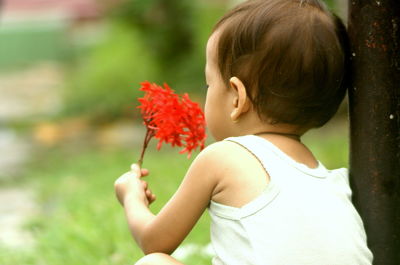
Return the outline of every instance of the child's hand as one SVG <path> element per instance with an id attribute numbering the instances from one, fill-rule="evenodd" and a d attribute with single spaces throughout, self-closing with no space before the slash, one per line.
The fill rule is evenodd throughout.
<path id="1" fill-rule="evenodd" d="M 114 184 L 116 195 L 121 205 L 124 205 L 127 199 L 136 201 L 140 203 L 144 203 L 147 206 L 156 200 L 155 196 L 148 187 L 148 183 L 140 178 L 149 175 L 148 169 L 140 169 L 137 164 L 131 164 L 131 171 L 124 174 L 116 180 Z"/>

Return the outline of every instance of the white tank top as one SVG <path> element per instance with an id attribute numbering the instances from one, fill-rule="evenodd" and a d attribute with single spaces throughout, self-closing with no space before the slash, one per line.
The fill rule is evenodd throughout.
<path id="1" fill-rule="evenodd" d="M 351 191 L 349 186 L 347 170 L 343 168 L 334 170 L 328 170 L 319 162 L 318 168 L 312 169 L 295 161 L 270 142 L 260 137 L 252 135 L 224 139 L 237 143 L 247 150 L 259 160 L 270 177 L 270 181 L 263 193 L 251 202 L 240 208 L 224 205 L 211 201 L 209 208 L 209 213 L 211 217 L 211 240 L 216 256 L 213 260 L 214 265 L 224 264 L 229 265 L 349 265 L 371 265 L 373 257 L 366 243 L 366 236 L 362 221 L 351 201 Z"/>

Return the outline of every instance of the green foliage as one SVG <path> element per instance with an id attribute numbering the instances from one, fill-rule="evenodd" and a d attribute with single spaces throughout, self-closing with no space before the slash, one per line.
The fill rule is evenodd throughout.
<path id="1" fill-rule="evenodd" d="M 66 106 L 64 114 L 69 115 L 86 115 L 96 120 L 108 120 L 121 117 L 124 113 L 131 114 L 125 110 L 136 104 L 136 98 L 140 95 L 138 91 L 139 82 L 146 80 L 160 83 L 167 82 L 172 88 L 180 93 L 184 92 L 203 93 L 200 88 L 205 87 L 204 75 L 205 55 L 205 45 L 213 25 L 225 8 L 220 5 L 203 4 L 199 1 L 162 1 L 158 0 L 146 1 L 131 0 L 126 2 L 110 14 L 110 26 L 103 41 L 87 53 L 83 53 L 77 60 L 76 65 L 71 65 L 70 78 L 66 91 Z"/>
<path id="2" fill-rule="evenodd" d="M 323 2 L 325 2 L 330 9 L 331 7 L 331 9 L 335 7 L 336 1 L 334 0 L 323 0 Z"/>
<path id="3" fill-rule="evenodd" d="M 201 94 L 205 94 L 206 89 L 202 89 L 206 86 L 204 70 L 205 64 L 205 50 L 207 41 L 211 33 L 212 28 L 219 18 L 223 14 L 226 9 L 226 6 L 220 5 L 216 5 L 212 6 L 204 4 L 198 4 L 192 13 L 192 18 L 195 22 L 193 24 L 193 31 L 197 34 L 193 35 L 192 45 L 192 49 L 185 59 L 181 61 L 180 66 L 171 73 L 169 79 L 174 81 L 176 84 L 177 90 Z"/>
<path id="4" fill-rule="evenodd" d="M 310 149 L 321 162 L 329 169 L 343 167 L 348 167 L 348 161 L 349 157 L 348 153 L 349 149 L 348 134 L 348 124 L 342 114 L 337 114 L 333 119 L 321 128 L 309 131 L 303 138 L 303 141 Z"/>
<path id="5" fill-rule="evenodd" d="M 157 73 L 157 67 L 152 53 L 144 44 L 140 35 L 136 29 L 119 22 L 111 22 L 108 31 L 104 40 L 84 57 L 80 59 L 71 71 L 71 76 L 66 88 L 65 101 L 66 106 L 65 113 L 72 115 L 83 114 L 88 115 L 95 119 L 112 119 L 123 115 L 128 110 L 137 104 L 135 100 L 139 95 L 139 83 L 147 79 L 154 80 Z"/>
<path id="6" fill-rule="evenodd" d="M 193 29 L 194 21 L 192 14 L 197 2 L 196 1 L 164 0 L 153 0 L 149 1 L 133 0 L 129 0 L 124 3 L 114 11 L 114 17 L 125 22 L 133 27 L 137 28 L 140 32 L 146 44 L 153 50 L 157 51 L 157 56 L 158 62 L 162 67 L 163 71 L 171 69 L 171 64 L 181 60 L 185 56 L 190 53 L 193 44 L 192 40 L 195 33 Z"/>

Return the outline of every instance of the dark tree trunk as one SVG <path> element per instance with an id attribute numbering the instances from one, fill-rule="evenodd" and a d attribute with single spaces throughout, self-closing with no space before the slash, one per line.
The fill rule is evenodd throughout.
<path id="1" fill-rule="evenodd" d="M 400 259 L 400 0 L 349 0 L 349 34 L 352 48 L 353 78 L 352 86 L 349 90 L 349 103 L 351 140 L 350 141 L 350 174 L 353 191 L 353 201 L 363 219 L 368 238 L 368 244 L 374 255 L 374 265 L 400 265 Z"/>

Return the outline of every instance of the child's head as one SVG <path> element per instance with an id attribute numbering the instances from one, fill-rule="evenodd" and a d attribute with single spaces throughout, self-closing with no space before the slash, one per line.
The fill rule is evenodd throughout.
<path id="1" fill-rule="evenodd" d="M 348 81 L 348 47 L 346 30 L 339 18 L 329 12 L 319 0 L 248 0 L 227 13 L 215 26 L 213 34 L 216 38 L 214 62 L 225 85 L 229 86 L 230 77 L 237 77 L 244 85 L 251 102 L 261 120 L 273 124 L 290 124 L 305 128 L 319 127 L 326 123 L 336 112 L 345 94 Z"/>

